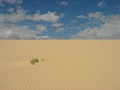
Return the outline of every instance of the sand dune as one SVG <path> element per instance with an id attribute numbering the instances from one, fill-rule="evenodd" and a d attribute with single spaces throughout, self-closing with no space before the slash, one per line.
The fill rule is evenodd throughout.
<path id="1" fill-rule="evenodd" d="M 111 41 L 103 40 L 99 41 L 93 40 L 94 41 L 89 40 L 83 41 L 72 40 L 68 41 L 58 40 L 48 41 L 50 40 L 42 41 L 27 41 L 23 40 L 19 41 L 11 40 L 1 40 L 0 43 L 0 90 L 120 90 L 120 41 Z M 33 65 L 29 62 L 33 57 L 41 59 L 42 57 L 46 60 L 44 62 L 40 62 Z"/>

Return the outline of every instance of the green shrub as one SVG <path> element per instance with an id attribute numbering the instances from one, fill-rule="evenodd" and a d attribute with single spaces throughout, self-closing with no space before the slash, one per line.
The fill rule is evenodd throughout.
<path id="1" fill-rule="evenodd" d="M 38 58 L 34 58 L 30 61 L 33 66 L 36 62 L 39 62 L 39 59 Z"/>

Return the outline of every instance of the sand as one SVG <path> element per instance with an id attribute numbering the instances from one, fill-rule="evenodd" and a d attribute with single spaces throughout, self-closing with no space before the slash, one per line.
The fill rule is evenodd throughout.
<path id="1" fill-rule="evenodd" d="M 1 40 L 0 43 L 0 90 L 120 90 L 120 41 L 114 40 L 79 40 L 81 41 L 75 40 L 40 40 L 42 41 L 34 40 L 36 41 L 28 40 Z M 29 61 L 33 58 L 38 58 L 41 60 L 43 57 L 45 61 L 41 61 L 33 65 Z"/>

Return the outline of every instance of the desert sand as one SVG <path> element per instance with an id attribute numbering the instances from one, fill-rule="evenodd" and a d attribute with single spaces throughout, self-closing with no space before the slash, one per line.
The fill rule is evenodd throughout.
<path id="1" fill-rule="evenodd" d="M 1 40 L 0 43 L 0 90 L 120 90 L 120 41 L 114 40 L 40 40 L 42 41 L 36 40 Z M 33 58 L 38 58 L 41 60 L 43 57 L 45 61 L 41 61 L 33 65 L 29 62 Z"/>

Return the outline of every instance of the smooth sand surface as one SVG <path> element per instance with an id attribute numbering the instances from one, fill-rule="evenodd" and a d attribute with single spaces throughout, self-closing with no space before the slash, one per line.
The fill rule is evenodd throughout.
<path id="1" fill-rule="evenodd" d="M 37 41 L 39 40 L 34 41 L 20 40 L 19 41 L 13 40 L 1 40 L 0 43 L 0 90 L 120 90 L 120 41 L 114 40 L 115 41 L 109 40 L 79 40 L 81 41 L 75 40 L 54 40 L 52 41 L 48 40 L 44 41 L 45 40 Z M 42 56 L 45 60 L 46 61 L 37 63 L 34 65 L 31 64 L 30 61 L 33 57 L 36 58 L 42 59 Z"/>

